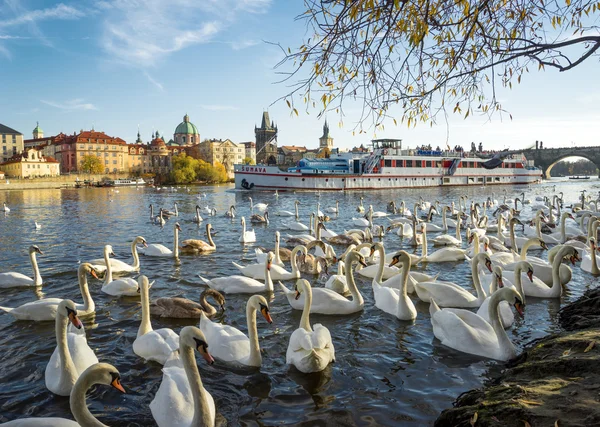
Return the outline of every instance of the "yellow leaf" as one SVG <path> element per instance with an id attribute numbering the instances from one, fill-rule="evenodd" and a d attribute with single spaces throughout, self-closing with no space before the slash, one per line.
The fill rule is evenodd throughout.
<path id="1" fill-rule="evenodd" d="M 474 427 L 476 422 L 477 422 L 478 417 L 478 413 L 476 411 L 472 417 L 471 416 L 470 422 L 471 426 L 473 426 Z"/>
<path id="2" fill-rule="evenodd" d="M 291 104 L 290 104 L 289 100 L 286 100 L 286 101 L 288 108 L 291 108 Z"/>
<path id="3" fill-rule="evenodd" d="M 297 117 L 299 115 L 297 109 L 294 108 L 293 111 L 296 115 Z"/>
<path id="4" fill-rule="evenodd" d="M 595 345 L 595 341 L 591 341 L 588 345 L 584 351 L 584 353 L 586 353 L 590 351 Z"/>
<path id="5" fill-rule="evenodd" d="M 570 355 L 571 351 L 571 349 L 567 349 L 569 350 L 565 350 L 562 354 L 562 357 L 566 357 Z"/>

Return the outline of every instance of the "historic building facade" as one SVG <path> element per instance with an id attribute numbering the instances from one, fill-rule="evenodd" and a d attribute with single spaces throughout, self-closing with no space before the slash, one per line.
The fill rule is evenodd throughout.
<path id="1" fill-rule="evenodd" d="M 0 124 L 0 161 L 5 161 L 13 156 L 23 152 L 24 149 L 23 134 L 7 126 Z"/>
<path id="2" fill-rule="evenodd" d="M 277 138 L 278 130 L 274 122 L 270 120 L 268 112 L 264 111 L 263 114 L 260 128 L 255 126 L 256 156 L 256 164 L 276 164 L 278 152 L 277 147 Z"/>
<path id="3" fill-rule="evenodd" d="M 234 174 L 234 165 L 242 163 L 245 156 L 245 149 L 244 145 L 235 143 L 228 139 L 215 139 L 211 140 L 206 140 L 199 144 L 199 157 L 204 160 L 210 163 L 214 166 L 219 161 L 225 168 L 229 178 L 233 178 Z"/>
<path id="4" fill-rule="evenodd" d="M 173 142 L 180 146 L 191 146 L 200 143 L 200 137 L 199 132 L 197 128 L 194 124 L 190 122 L 190 117 L 186 114 L 183 118 L 183 122 L 180 123 L 176 128 L 173 137 Z"/>
<path id="5" fill-rule="evenodd" d="M 103 132 L 96 131 L 92 129 L 91 131 L 80 131 L 80 133 L 68 136 L 62 140 L 55 141 L 54 143 L 57 147 L 56 155 L 61 165 L 61 171 L 64 173 L 80 171 L 80 166 L 83 159 L 86 155 L 94 155 L 99 157 L 105 168 L 104 173 L 128 172 L 129 165 L 128 150 L 126 142 L 122 138 L 109 136 Z"/>
<path id="6" fill-rule="evenodd" d="M 0 168 L 7 177 L 23 178 L 56 176 L 60 175 L 60 166 L 58 161 L 50 157 L 46 157 L 39 151 L 35 149 L 28 149 L 13 156 L 6 161 L 0 164 Z"/>
<path id="7" fill-rule="evenodd" d="M 253 159 L 252 160 L 255 165 L 256 163 L 256 143 L 252 142 L 244 142 L 246 143 L 241 143 L 245 148 L 245 158 Z"/>

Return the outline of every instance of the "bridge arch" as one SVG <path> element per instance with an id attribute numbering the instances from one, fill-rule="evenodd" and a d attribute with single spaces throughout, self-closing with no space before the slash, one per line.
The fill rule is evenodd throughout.
<path id="1" fill-rule="evenodd" d="M 599 159 L 588 155 L 584 152 L 580 153 L 568 153 L 561 155 L 555 160 L 543 169 L 543 174 L 546 179 L 551 179 L 551 171 L 554 166 L 558 163 L 568 158 L 573 157 L 577 157 L 585 159 L 592 163 L 600 170 L 600 164 Z M 600 171 L 599 175 L 600 178 Z"/>

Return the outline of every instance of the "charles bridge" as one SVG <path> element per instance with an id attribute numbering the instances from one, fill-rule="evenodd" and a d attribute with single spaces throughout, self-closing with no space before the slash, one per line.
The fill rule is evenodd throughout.
<path id="1" fill-rule="evenodd" d="M 552 168 L 555 164 L 566 158 L 575 156 L 584 158 L 592 162 L 600 169 L 600 146 L 589 146 L 585 147 L 575 147 L 528 149 L 522 151 L 528 160 L 533 160 L 536 167 L 539 167 L 543 172 L 544 177 L 549 179 Z"/>

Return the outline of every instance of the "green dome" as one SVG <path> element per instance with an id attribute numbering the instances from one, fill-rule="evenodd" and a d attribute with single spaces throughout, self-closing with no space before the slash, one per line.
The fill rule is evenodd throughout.
<path id="1" fill-rule="evenodd" d="M 189 116 L 186 114 L 184 117 L 183 122 L 182 122 L 176 127 L 175 134 L 181 134 L 198 135 L 199 133 L 197 128 L 194 124 L 189 121 Z"/>
<path id="2" fill-rule="evenodd" d="M 43 130 L 39 127 L 39 123 L 38 121 L 35 129 L 34 127 L 33 133 L 43 133 Z"/>

